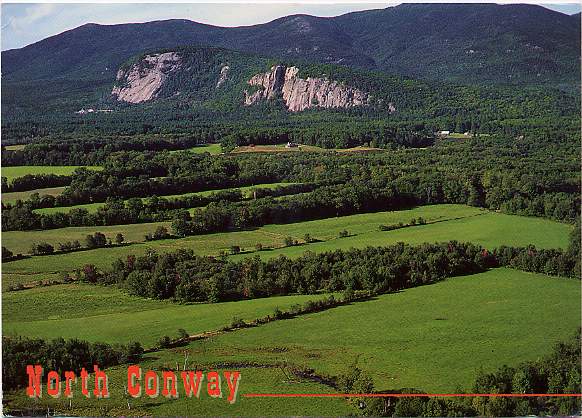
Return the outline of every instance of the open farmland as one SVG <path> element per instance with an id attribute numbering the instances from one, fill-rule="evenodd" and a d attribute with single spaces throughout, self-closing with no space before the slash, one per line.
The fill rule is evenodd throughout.
<path id="1" fill-rule="evenodd" d="M 26 144 L 17 144 L 15 145 L 8 145 L 4 146 L 5 150 L 10 151 L 17 151 L 21 150 L 25 148 Z"/>
<path id="2" fill-rule="evenodd" d="M 287 144 L 277 144 L 275 145 L 265 145 L 243 146 L 236 147 L 231 153 L 235 154 L 240 153 L 266 153 L 289 152 L 341 152 L 339 153 L 348 152 L 374 152 L 385 151 L 384 149 L 375 147 L 361 146 L 349 148 L 326 149 L 316 146 L 299 144 L 298 146 L 290 147 L 286 147 Z"/>
<path id="3" fill-rule="evenodd" d="M 171 155 L 172 153 L 185 152 L 189 152 L 197 154 L 208 153 L 212 155 L 220 154 L 222 151 L 220 144 L 208 144 L 206 145 L 202 145 L 190 148 L 183 150 L 176 150 L 170 151 Z"/>
<path id="4" fill-rule="evenodd" d="M 325 152 L 326 150 L 320 147 L 308 145 L 300 145 L 293 147 L 286 147 L 286 144 L 277 144 L 275 145 L 265 145 L 243 146 L 236 147 L 231 153 L 235 154 L 240 153 L 256 153 L 291 152 Z"/>
<path id="5" fill-rule="evenodd" d="M 235 404 L 213 403 L 203 396 L 193 406 L 193 400 L 183 399 L 173 400 L 140 398 L 132 402 L 132 414 L 142 410 L 146 414 L 169 415 L 187 411 L 192 414 L 237 414 L 277 415 L 281 408 L 299 414 L 312 414 L 317 411 L 347 415 L 356 412 L 342 399 L 324 398 L 306 404 L 300 399 L 260 399 L 244 398 L 244 393 L 334 393 L 330 387 L 301 378 L 288 378 L 293 367 L 312 367 L 317 374 L 336 376 L 349 371 L 349 366 L 355 363 L 372 377 L 377 390 L 411 387 L 439 392 L 469 389 L 479 368 L 490 372 L 502 364 L 515 365 L 525 360 L 534 360 L 550 352 L 553 343 L 569 338 L 579 324 L 579 320 L 568 313 L 580 310 L 580 289 L 578 281 L 551 277 L 506 269 L 495 269 L 485 273 L 448 279 L 440 283 L 379 296 L 371 300 L 263 325 L 256 328 L 244 329 L 193 342 L 186 347 L 164 350 L 144 356 L 142 367 L 156 369 L 192 361 L 194 367 L 220 369 L 220 365 L 243 364 L 240 400 Z M 70 335 L 90 337 L 97 334 L 118 341 L 128 341 L 127 335 L 103 324 L 115 324 L 115 329 L 124 328 L 123 318 L 131 314 L 122 310 L 129 309 L 138 301 L 110 289 L 98 297 L 91 286 L 72 287 L 72 293 L 81 297 L 81 301 L 93 301 L 105 314 L 95 316 L 91 308 L 72 306 L 62 313 L 75 312 L 76 318 L 46 320 L 40 315 L 49 306 L 42 302 L 37 315 L 27 321 L 5 321 L 5 328 L 38 335 Z M 218 326 L 232 314 L 253 316 L 306 298 L 293 296 L 222 304 L 179 306 L 151 301 L 145 311 L 131 317 L 133 335 L 143 336 L 152 342 L 154 333 L 173 331 L 178 319 L 195 331 Z M 119 415 L 127 412 L 123 394 L 124 367 L 110 368 L 112 409 Z M 74 408 L 87 414 L 96 407 L 95 401 L 80 398 Z M 22 306 L 18 300 L 25 291 L 11 295 L 14 306 Z M 53 296 L 51 288 L 41 289 Z M 86 330 L 87 324 L 95 330 L 91 333 Z M 16 402 L 26 402 L 19 394 Z M 152 327 L 151 319 L 156 317 L 156 324 Z M 192 312 L 207 313 L 203 317 Z M 140 327 L 144 320 L 148 327 Z M 46 399 L 51 404 L 57 401 Z"/>
<path id="6" fill-rule="evenodd" d="M 191 335 L 219 329 L 230 324 L 234 317 L 249 321 L 272 314 L 275 308 L 288 309 L 294 304 L 299 304 L 327 296 L 309 295 L 287 296 L 210 304 L 194 304 L 180 305 L 165 301 L 149 300 L 145 304 L 143 298 L 128 295 L 116 288 L 96 286 L 85 284 L 69 284 L 42 287 L 16 292 L 10 292 L 4 295 L 3 327 L 5 335 L 15 334 L 29 336 L 52 338 L 56 337 L 77 338 L 93 341 L 102 341 L 112 343 L 138 341 L 146 347 L 154 346 L 160 338 L 165 335 L 176 337 L 178 328 L 184 329 Z M 30 312 L 30 303 L 35 306 L 34 312 Z M 54 306 L 62 307 L 55 311 Z"/>
<path id="7" fill-rule="evenodd" d="M 14 204 L 18 200 L 28 200 L 33 194 L 38 193 L 40 197 L 44 195 L 57 196 L 62 194 L 66 187 L 55 187 L 53 188 L 47 188 L 18 192 L 2 193 L 1 198 L 2 202 L 6 203 L 10 203 Z"/>
<path id="8" fill-rule="evenodd" d="M 62 243 L 70 241 L 78 240 L 82 243 L 87 235 L 93 234 L 98 231 L 104 233 L 109 239 L 114 239 L 117 233 L 122 233 L 127 243 L 136 242 L 143 242 L 145 234 L 153 232 L 159 226 L 163 226 L 169 229 L 172 222 L 157 222 L 155 223 L 147 223 L 123 225 L 84 227 L 72 227 L 56 229 L 25 231 L 9 231 L 3 233 L 3 245 L 16 253 L 29 253 L 32 243 L 47 242 L 56 247 L 58 243 Z"/>
<path id="9" fill-rule="evenodd" d="M 275 366 L 271 367 L 245 365 L 241 370 L 241 382 L 236 403 L 230 404 L 224 399 L 211 399 L 203 389 L 199 399 L 185 398 L 182 392 L 178 399 L 168 400 L 161 398 L 152 399 L 141 397 L 130 401 L 131 409 L 127 408 L 127 396 L 125 392 L 125 382 L 127 378 L 127 367 L 121 366 L 108 369 L 110 397 L 104 402 L 98 403 L 93 399 L 78 396 L 73 403 L 74 412 L 80 416 L 128 416 L 132 415 L 149 416 L 281 416 L 281 411 L 288 411 L 293 416 L 348 416 L 358 411 L 342 399 L 333 398 L 323 399 L 294 398 L 290 399 L 269 399 L 245 398 L 244 394 L 257 393 L 267 393 L 278 387 L 283 387 L 290 393 L 333 393 L 334 389 L 321 383 L 292 376 L 284 368 Z M 183 353 L 191 350 L 182 348 L 175 350 L 166 350 L 144 356 L 140 364 L 145 369 L 176 368 L 176 362 L 183 364 L 185 357 Z M 203 362 L 190 356 L 187 360 L 188 367 L 215 370 L 220 373 L 224 370 L 232 370 L 232 362 L 219 365 Z M 29 406 L 29 401 L 23 393 L 7 393 L 5 399 L 10 402 L 13 408 Z M 62 400 L 56 400 L 49 397 L 44 397 L 36 404 L 46 412 L 46 406 L 61 408 Z M 227 384 L 222 382 L 223 391 L 227 391 Z"/>
<path id="10" fill-rule="evenodd" d="M 1 172 L 1 177 L 6 177 L 9 183 L 14 179 L 20 177 L 30 174 L 45 174 L 66 175 L 70 175 L 78 168 L 84 167 L 82 166 L 11 166 L 9 167 L 2 167 Z M 96 166 L 83 166 L 86 168 L 92 170 L 102 170 L 102 167 Z"/>
<path id="11" fill-rule="evenodd" d="M 43 273 L 71 271 L 86 264 L 93 264 L 100 268 L 108 268 L 114 260 L 131 254 L 140 255 L 151 249 L 162 252 L 174 251 L 180 248 L 192 249 L 198 255 L 218 255 L 220 251 L 229 251 L 232 245 L 240 246 L 246 253 L 235 256 L 239 258 L 247 256 L 255 251 L 255 245 L 260 242 L 266 250 L 255 252 L 263 258 L 275 257 L 281 254 L 291 257 L 296 257 L 307 251 L 319 252 L 370 246 L 384 246 L 400 242 L 415 244 L 453 240 L 473 242 L 491 248 L 503 245 L 525 246 L 532 243 L 539 248 L 567 248 L 568 236 L 572 226 L 544 219 L 502 214 L 462 205 L 432 205 L 401 211 L 370 213 L 298 223 L 270 225 L 250 230 L 189 236 L 185 238 L 155 241 L 124 246 L 29 258 L 3 264 L 4 273 Z M 152 232 L 159 223 L 101 227 L 66 228 L 54 230 L 22 232 L 18 231 L 4 232 L 3 245 L 10 249 L 17 248 L 27 251 L 34 240 L 52 243 L 77 239 L 95 231 L 102 231 L 110 238 L 114 237 L 114 231 L 123 233 L 127 240 L 142 240 L 145 233 Z M 428 224 L 391 231 L 378 231 L 378 225 L 405 222 L 422 216 Z M 307 232 L 318 242 L 283 248 L 285 237 L 289 236 L 301 242 Z M 338 238 L 339 232 L 345 229 L 351 234 L 345 238 Z"/>
<path id="12" fill-rule="evenodd" d="M 353 304 L 218 336 L 205 341 L 191 343 L 190 347 L 197 358 L 215 362 L 226 361 L 236 354 L 237 358 L 264 364 L 282 361 L 313 368 L 322 374 L 335 375 L 345 372 L 356 360 L 358 366 L 371 373 L 378 390 L 414 387 L 429 391 L 444 392 L 470 388 L 478 368 L 491 371 L 503 364 L 514 365 L 549 353 L 553 344 L 573 336 L 579 324 L 579 317 L 570 313 L 580 311 L 580 281 L 499 268 L 480 274 L 453 278 L 434 284 L 379 296 L 372 300 Z"/>

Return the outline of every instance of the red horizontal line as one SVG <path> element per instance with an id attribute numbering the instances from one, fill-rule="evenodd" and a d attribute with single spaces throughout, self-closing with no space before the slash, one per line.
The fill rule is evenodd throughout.
<path id="1" fill-rule="evenodd" d="M 357 394 L 325 393 L 290 394 L 288 393 L 277 394 L 273 393 L 251 393 L 242 395 L 243 397 L 252 398 L 327 398 L 325 397 L 334 398 L 384 398 L 393 397 L 397 398 L 406 397 L 582 397 L 582 393 L 570 394 L 531 394 L 527 393 L 521 394 L 514 393 L 504 394 L 489 393 L 485 394 L 448 394 L 436 393 L 432 394 L 406 393 L 379 393 Z"/>

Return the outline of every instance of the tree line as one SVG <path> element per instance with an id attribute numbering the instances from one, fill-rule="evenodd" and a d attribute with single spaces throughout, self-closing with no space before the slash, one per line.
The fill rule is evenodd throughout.
<path id="1" fill-rule="evenodd" d="M 72 370 L 78 374 L 83 367 L 91 373 L 95 364 L 101 368 L 105 368 L 125 363 L 136 363 L 140 361 L 144 351 L 140 343 L 135 342 L 124 345 L 118 344 L 112 345 L 100 342 L 92 342 L 76 339 L 67 340 L 60 338 L 49 340 L 38 338 L 33 339 L 22 337 L 2 336 L 2 382 L 5 390 L 11 390 L 25 387 L 28 383 L 28 376 L 26 372 L 26 366 L 39 364 L 46 370 L 53 370 L 58 372 L 62 378 L 65 371 Z"/>
<path id="2" fill-rule="evenodd" d="M 51 207 L 46 205 L 55 199 L 51 196 L 46 196 L 42 198 L 33 197 L 24 203 L 19 201 L 12 205 L 6 205 L 2 212 L 3 218 L 2 229 L 6 231 L 13 230 L 51 229 L 75 226 L 95 226 L 116 225 L 155 222 L 170 220 L 176 217 L 180 209 L 185 209 L 205 206 L 215 202 L 232 202 L 247 199 L 239 189 L 218 191 L 204 196 L 200 195 L 178 196 L 167 198 L 154 196 L 146 198 L 131 198 L 125 201 L 120 199 L 110 198 L 93 213 L 84 208 L 71 208 L 68 212 L 38 213 L 33 210 L 38 208 Z M 251 189 L 254 198 L 262 198 L 266 196 L 276 197 L 291 194 L 306 193 L 315 189 L 318 185 L 312 184 L 292 184 L 271 188 L 263 188 Z"/>
<path id="3" fill-rule="evenodd" d="M 81 280 L 94 283 L 118 286 L 137 296 L 159 299 L 170 299 L 180 302 L 215 302 L 300 293 L 311 294 L 323 290 L 331 292 L 363 290 L 374 293 L 383 293 L 434 282 L 452 276 L 475 273 L 495 265 L 495 258 L 480 247 L 469 244 L 451 242 L 440 244 L 430 244 L 414 247 L 400 243 L 392 246 L 343 251 L 339 250 L 331 252 L 318 254 L 307 252 L 297 259 L 290 259 L 284 256 L 264 261 L 258 256 L 246 258 L 236 262 L 221 258 L 195 256 L 191 251 L 181 250 L 174 253 L 158 254 L 154 252 L 138 257 L 131 256 L 114 262 L 111 270 L 106 272 L 97 271 L 94 267 L 79 273 Z"/>
<path id="4" fill-rule="evenodd" d="M 51 174 L 29 174 L 15 178 L 9 183 L 6 177 L 1 178 L 2 193 L 17 192 L 52 187 L 59 187 L 68 186 L 71 182 L 71 176 Z"/>

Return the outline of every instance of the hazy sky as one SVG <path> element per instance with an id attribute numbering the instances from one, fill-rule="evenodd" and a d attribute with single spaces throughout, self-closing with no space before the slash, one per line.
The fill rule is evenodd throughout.
<path id="1" fill-rule="evenodd" d="M 399 4 L 386 2 L 380 3 L 356 3 L 314 4 L 315 0 L 312 4 L 273 3 L 241 4 L 205 4 L 201 3 L 193 4 L 184 3 L 172 4 L 101 3 L 69 4 L 41 3 L 33 4 L 17 3 L 3 3 L 1 7 L 1 50 L 21 47 L 86 23 L 110 24 L 181 18 L 222 26 L 234 26 L 264 23 L 289 14 L 303 13 L 319 16 L 334 16 L 352 11 L 382 8 Z M 571 2 L 556 4 L 541 4 L 546 7 L 570 14 L 580 12 L 580 3 L 576 0 L 564 0 Z M 531 1 L 523 2 L 536 3 Z"/>

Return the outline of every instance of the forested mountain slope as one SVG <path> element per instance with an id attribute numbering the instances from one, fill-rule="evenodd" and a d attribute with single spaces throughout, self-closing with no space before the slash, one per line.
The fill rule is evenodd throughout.
<path id="1" fill-rule="evenodd" d="M 366 123 L 369 131 L 381 126 L 405 123 L 412 132 L 452 127 L 460 132 L 497 129 L 501 121 L 514 121 L 552 118 L 554 122 L 577 113 L 579 99 L 556 89 L 527 86 L 517 89 L 507 86 L 466 86 L 444 82 L 424 81 L 335 65 L 276 59 L 214 47 L 178 47 L 153 50 L 135 55 L 115 69 L 116 79 L 93 83 L 87 80 L 41 80 L 26 82 L 4 82 L 3 87 L 3 133 L 7 139 L 41 136 L 51 133 L 78 132 L 133 134 L 150 132 L 192 132 L 193 127 L 235 125 L 239 129 L 247 127 L 280 128 L 299 126 L 304 129 L 325 124 L 327 131 L 338 129 L 345 131 L 347 125 Z M 333 126 L 342 123 L 341 129 Z"/>
<path id="2" fill-rule="evenodd" d="M 462 82 L 526 83 L 577 83 L 579 77 L 580 19 L 533 5 L 453 4 L 406 4 L 395 7 L 352 13 L 332 18 L 322 18 L 305 15 L 288 16 L 265 24 L 231 28 L 216 27 L 185 20 L 172 20 L 133 24 L 105 25 L 87 24 L 20 49 L 2 52 L 2 72 L 7 80 L 28 80 L 52 78 L 111 80 L 115 77 L 117 67 L 131 56 L 144 50 L 191 45 L 212 45 L 286 59 L 303 59 L 383 71 L 402 75 Z"/>

